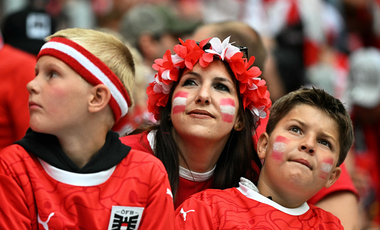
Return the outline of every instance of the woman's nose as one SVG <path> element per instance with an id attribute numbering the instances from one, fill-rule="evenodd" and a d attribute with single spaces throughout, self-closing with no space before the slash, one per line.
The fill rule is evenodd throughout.
<path id="1" fill-rule="evenodd" d="M 196 98 L 196 103 L 209 104 L 211 103 L 210 91 L 210 87 L 208 85 L 204 84 L 199 90 L 198 94 Z"/>

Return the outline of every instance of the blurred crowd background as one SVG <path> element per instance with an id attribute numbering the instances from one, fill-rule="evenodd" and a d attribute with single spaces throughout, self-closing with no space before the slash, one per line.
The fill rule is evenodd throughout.
<path id="1" fill-rule="evenodd" d="M 345 163 L 360 194 L 361 229 L 380 229 L 380 56 L 380 0 L 0 0 L 0 81 L 22 82 L 15 77 L 19 68 L 26 68 L 25 61 L 2 54 L 1 48 L 9 45 L 35 57 L 44 42 L 43 38 L 58 30 L 73 27 L 98 29 L 119 37 L 132 50 L 137 67 L 134 109 L 114 128 L 121 134 L 130 132 L 147 119 L 154 120 L 146 111 L 146 86 L 155 77 L 151 66 L 156 58 L 162 57 L 166 50 L 170 49 L 181 39 L 191 38 L 199 26 L 210 23 L 228 21 L 242 21 L 258 32 L 264 45 L 267 58 L 263 60 L 257 58 L 256 63 L 262 62 L 262 76 L 266 81 L 273 101 L 302 85 L 321 88 L 343 101 L 351 113 L 355 129 L 355 143 Z M 3 84 L 0 96 L 3 99 L 7 89 L 21 93 L 24 89 Z M 8 70 L 8 80 L 4 69 L 19 61 L 14 70 Z M 9 108 L 2 107 L 0 113 L 5 114 Z M 240 40 L 232 35 L 231 41 Z M 255 50 L 249 50 L 249 54 L 255 54 Z M 31 68 L 31 78 L 35 74 Z M 17 98 L 11 98 L 13 104 Z"/>

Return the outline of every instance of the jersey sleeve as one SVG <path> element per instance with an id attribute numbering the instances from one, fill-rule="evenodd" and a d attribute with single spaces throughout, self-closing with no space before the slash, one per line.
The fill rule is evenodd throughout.
<path id="1" fill-rule="evenodd" d="M 205 193 L 201 192 L 190 197 L 186 200 L 176 209 L 175 214 L 175 221 L 176 229 L 183 230 L 197 230 L 195 229 L 204 230 L 210 230 L 214 229 L 213 218 L 213 212 L 212 207 L 204 198 Z"/>
<path id="2" fill-rule="evenodd" d="M 0 157 L 0 202 L 1 200 L 0 209 L 0 229 L 25 230 L 32 229 L 31 227 L 32 225 L 28 208 L 25 194 L 21 187 L 18 183 L 17 177 L 13 175 L 7 164 Z M 6 147 L 2 153 L 8 149 Z"/>
<path id="3" fill-rule="evenodd" d="M 150 182 L 151 186 L 149 192 L 149 197 L 146 206 L 144 210 L 143 219 L 139 228 L 144 230 L 155 229 L 171 230 L 174 229 L 174 207 L 173 198 L 167 174 L 165 169 L 162 163 L 155 157 L 150 155 L 150 157 L 155 159 L 157 163 L 154 166 L 150 173 Z"/>
<path id="4" fill-rule="evenodd" d="M 325 197 L 335 192 L 340 192 L 344 191 L 351 192 L 356 195 L 359 199 L 359 195 L 357 190 L 354 185 L 350 176 L 344 164 L 344 163 L 340 166 L 342 170 L 342 171 L 340 176 L 336 182 L 331 186 L 328 188 L 323 188 L 310 199 L 309 199 L 308 203 L 311 204 L 315 205 L 317 203 Z"/>

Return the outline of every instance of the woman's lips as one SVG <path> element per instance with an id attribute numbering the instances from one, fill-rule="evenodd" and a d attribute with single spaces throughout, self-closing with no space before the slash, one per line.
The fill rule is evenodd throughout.
<path id="1" fill-rule="evenodd" d="M 190 110 L 192 111 L 188 112 L 188 115 L 196 117 L 205 117 L 210 118 L 208 117 L 214 118 L 214 116 L 210 113 L 208 111 L 204 110 L 194 109 L 196 110 Z"/>

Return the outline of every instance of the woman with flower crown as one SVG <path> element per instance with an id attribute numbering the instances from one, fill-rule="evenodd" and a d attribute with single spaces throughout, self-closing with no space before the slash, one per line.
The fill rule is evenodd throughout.
<path id="1" fill-rule="evenodd" d="M 237 185 L 241 176 L 247 177 L 253 181 L 257 181 L 261 163 L 254 147 L 252 136 L 261 119 L 265 118 L 271 103 L 265 82 L 259 78 L 261 72 L 259 68 L 252 65 L 255 57 L 248 58 L 241 49 L 229 42 L 229 37 L 222 42 L 219 38 L 214 37 L 197 43 L 193 40 L 180 41 L 174 48 L 174 56 L 168 50 L 162 59 L 156 59 L 153 67 L 156 71 L 155 80 L 149 86 L 147 90 L 148 98 L 148 110 L 153 113 L 158 123 L 138 134 L 122 137 L 121 141 L 134 148 L 150 152 L 159 158 L 164 164 L 169 176 L 176 208 L 189 196 L 207 188 L 229 188 Z"/>

